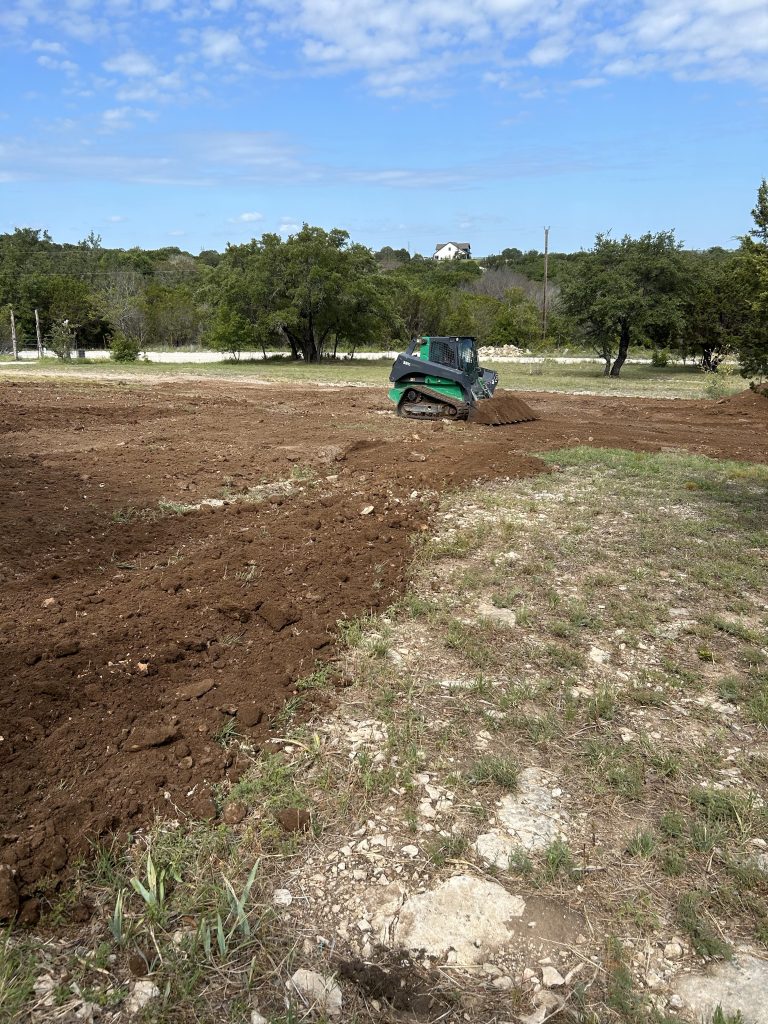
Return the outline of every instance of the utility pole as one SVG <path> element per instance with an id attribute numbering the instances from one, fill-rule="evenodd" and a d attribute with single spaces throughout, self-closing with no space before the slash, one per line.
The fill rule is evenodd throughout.
<path id="1" fill-rule="evenodd" d="M 39 316 L 37 308 L 34 311 L 35 317 L 38 357 L 42 359 L 43 353 L 43 349 Z"/>
<path id="2" fill-rule="evenodd" d="M 11 308 L 10 314 L 12 345 L 13 356 L 14 360 L 19 360 L 18 349 L 18 344 L 14 311 Z"/>
<path id="3" fill-rule="evenodd" d="M 548 311 L 547 307 L 548 271 L 548 249 L 549 227 L 545 227 L 544 232 L 544 273 L 543 296 L 542 333 L 542 340 L 546 342 L 547 324 L 547 317 Z"/>

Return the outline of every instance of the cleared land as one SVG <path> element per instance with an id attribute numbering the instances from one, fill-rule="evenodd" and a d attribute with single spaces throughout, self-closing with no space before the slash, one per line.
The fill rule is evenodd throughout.
<path id="1" fill-rule="evenodd" d="M 103 378 L 108 379 L 141 380 L 148 378 L 166 381 L 185 380 L 232 379 L 243 382 L 301 382 L 333 386 L 342 383 L 386 387 L 392 360 L 354 360 L 316 365 L 307 365 L 280 358 L 266 361 L 248 362 L 168 364 L 139 362 L 123 365 L 108 361 L 73 361 L 69 363 L 47 358 L 35 363 L 18 363 L 0 359 L 0 373 L 5 375 Z M 624 365 L 621 378 L 606 380 L 599 364 L 565 364 L 552 358 L 536 364 L 483 361 L 485 365 L 498 372 L 502 386 L 510 389 L 653 397 L 720 398 L 743 390 L 744 382 L 731 365 L 723 365 L 718 374 L 707 374 L 695 365 L 671 365 L 665 368 L 631 364 Z"/>
<path id="2" fill-rule="evenodd" d="M 765 876 L 759 865 L 766 793 L 766 552 L 768 400 L 748 392 L 715 403 L 530 394 L 540 421 L 508 428 L 418 425 L 395 419 L 381 390 L 201 382 L 38 382 L 14 378 L 2 384 L 2 655 L 7 681 L 0 702 L 0 861 L 12 866 L 27 921 L 44 909 L 43 926 L 71 929 L 58 946 L 8 943 L 0 976 L 0 1006 L 43 1020 L 55 1004 L 75 1014 L 85 987 L 116 1021 L 134 977 L 150 969 L 160 990 L 146 1019 L 247 1021 L 254 998 L 270 1020 L 296 1020 L 281 1007 L 289 966 L 342 973 L 349 1021 L 407 1011 L 422 1019 L 504 1020 L 535 1011 L 536 986 L 523 975 L 548 955 L 564 977 L 582 961 L 584 975 L 554 992 L 596 1019 L 646 1020 L 653 1005 L 634 991 L 638 986 L 667 1006 L 677 962 L 727 954 L 738 943 L 766 947 Z M 530 918 L 552 926 L 536 946 L 528 928 L 502 952 L 485 950 L 496 973 L 470 970 L 471 985 L 443 950 L 400 967 L 373 942 L 393 906 L 459 873 L 472 872 L 524 897 Z M 529 849 L 509 827 L 510 797 L 547 804 L 549 809 Z M 114 832 L 146 838 L 102 854 L 72 889 L 75 861 Z M 280 811 L 311 808 L 311 830 L 292 831 Z M 73 949 L 97 951 L 100 966 L 73 974 Z M 49 963 L 53 987 L 30 998 L 42 964 Z M 146 832 L 157 811 L 185 823 Z M 563 959 L 556 934 L 577 952 Z"/>

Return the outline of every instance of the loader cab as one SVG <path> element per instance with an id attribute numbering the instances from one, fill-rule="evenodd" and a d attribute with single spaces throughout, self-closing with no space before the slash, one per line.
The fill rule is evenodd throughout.
<path id="1" fill-rule="evenodd" d="M 426 336 L 420 339 L 419 352 L 419 358 L 465 373 L 474 379 L 478 376 L 479 370 L 476 339 L 470 336 L 450 337 L 443 336 L 437 337 Z"/>

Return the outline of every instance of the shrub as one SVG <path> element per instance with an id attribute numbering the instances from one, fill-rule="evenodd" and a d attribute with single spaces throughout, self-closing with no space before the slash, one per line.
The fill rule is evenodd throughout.
<path id="1" fill-rule="evenodd" d="M 110 347 L 112 360 L 120 362 L 130 362 L 137 360 L 140 350 L 140 342 L 129 338 L 121 333 L 116 333 L 112 338 Z"/>
<path id="2" fill-rule="evenodd" d="M 651 359 L 652 366 L 660 368 L 664 368 L 667 367 L 669 359 L 669 355 L 666 349 L 661 349 L 653 348 Z"/>
<path id="3" fill-rule="evenodd" d="M 54 324 L 46 340 L 46 347 L 53 351 L 58 358 L 62 360 L 70 360 L 72 350 L 75 345 L 75 334 L 66 321 Z"/>

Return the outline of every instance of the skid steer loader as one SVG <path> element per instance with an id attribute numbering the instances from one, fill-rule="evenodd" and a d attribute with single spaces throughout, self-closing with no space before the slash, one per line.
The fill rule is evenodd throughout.
<path id="1" fill-rule="evenodd" d="M 391 372 L 389 397 L 395 403 L 398 415 L 414 419 L 439 419 L 468 420 L 486 425 L 498 426 L 536 420 L 536 413 L 522 400 L 507 392 L 494 395 L 498 382 L 498 374 L 479 366 L 476 339 L 472 337 L 427 337 L 414 338 L 406 351 L 398 355 Z"/>

